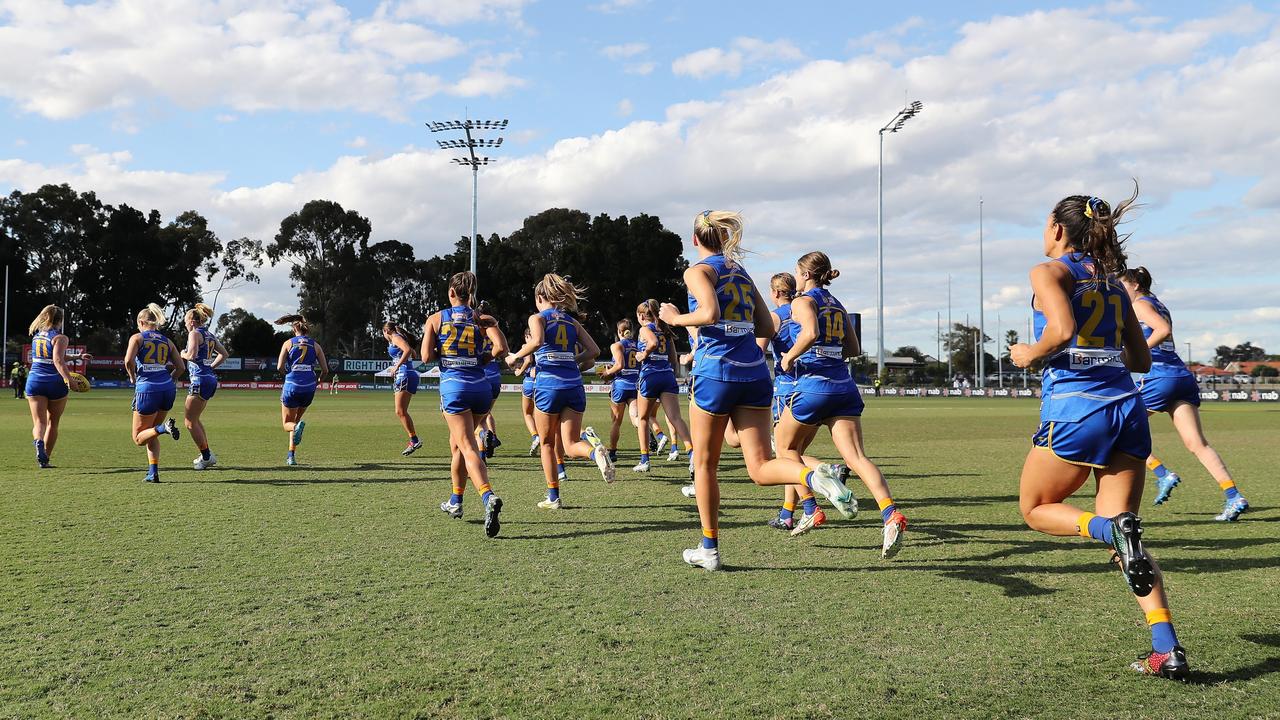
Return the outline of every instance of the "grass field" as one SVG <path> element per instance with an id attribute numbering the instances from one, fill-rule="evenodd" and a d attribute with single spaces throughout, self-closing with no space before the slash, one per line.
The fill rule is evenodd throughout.
<path id="1" fill-rule="evenodd" d="M 450 489 L 435 395 L 422 393 L 413 406 L 427 448 L 406 459 L 388 394 L 317 396 L 297 468 L 286 468 L 277 400 L 271 392 L 223 391 L 205 416 L 222 468 L 192 472 L 193 444 L 163 439 L 163 484 L 142 483 L 145 455 L 129 441 L 129 396 L 123 391 L 98 391 L 71 399 L 52 471 L 35 470 L 25 402 L 5 399 L 0 412 L 0 717 L 1064 717 L 1280 717 L 1280 519 L 1274 477 L 1280 458 L 1280 407 L 1243 403 L 1206 406 L 1205 426 L 1255 507 L 1236 524 L 1215 523 L 1221 493 L 1175 438 L 1167 418 L 1152 420 L 1157 450 L 1185 479 L 1169 505 L 1144 509 L 1148 543 L 1167 573 L 1174 620 L 1196 674 L 1186 686 L 1129 674 L 1127 663 L 1150 646 L 1141 614 L 1101 546 L 1078 539 L 1053 539 L 1025 530 L 1016 507 L 1016 480 L 1038 412 L 1031 401 L 870 400 L 866 418 L 867 440 L 911 522 L 905 548 L 895 561 L 879 560 L 879 519 L 874 510 L 792 540 L 763 525 L 776 509 L 778 492 L 749 484 L 738 458 L 726 453 L 722 544 L 728 571 L 716 574 L 684 567 L 679 552 L 699 538 L 696 510 L 678 491 L 685 464 L 657 461 L 649 478 L 624 472 L 608 487 L 591 465 L 573 464 L 563 490 L 568 508 L 556 514 L 533 507 L 545 492 L 511 393 L 500 400 L 499 421 L 506 444 L 492 462 L 494 487 L 506 501 L 502 536 L 486 540 L 473 492 L 463 522 L 448 520 L 436 507 Z M 605 428 L 608 403 L 593 395 L 587 420 Z M 635 464 L 633 436 L 624 433 L 622 466 Z"/>

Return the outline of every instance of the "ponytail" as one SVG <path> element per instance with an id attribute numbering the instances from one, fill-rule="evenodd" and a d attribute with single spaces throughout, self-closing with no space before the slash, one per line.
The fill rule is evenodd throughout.
<path id="1" fill-rule="evenodd" d="M 202 327 L 207 325 L 208 321 L 212 318 L 213 312 L 211 307 L 203 303 L 196 303 L 192 309 L 188 311 L 185 317 L 188 320 L 194 320 L 197 327 Z"/>
<path id="2" fill-rule="evenodd" d="M 694 228 L 695 237 L 698 243 L 717 253 L 723 254 L 732 266 L 740 262 L 745 253 L 741 245 L 743 230 L 743 219 L 739 213 L 727 211 L 713 211 L 709 210 L 701 213 L 695 217 Z"/>
<path id="3" fill-rule="evenodd" d="M 809 274 L 811 278 L 818 287 L 824 287 L 840 276 L 840 271 L 832 268 L 830 259 L 824 252 L 816 251 L 802 256 L 797 262 L 797 268 Z"/>
<path id="4" fill-rule="evenodd" d="M 159 327 L 165 324 L 166 318 L 162 307 L 153 302 L 148 304 L 145 308 L 138 313 L 137 318 L 138 322 L 145 325 L 149 325 L 153 327 Z"/>
<path id="5" fill-rule="evenodd" d="M 770 286 L 773 292 L 782 294 L 789 300 L 793 299 L 797 291 L 797 285 L 795 277 L 789 273 L 785 272 L 781 272 L 772 276 Z"/>
<path id="6" fill-rule="evenodd" d="M 540 297 L 558 309 L 575 314 L 578 310 L 578 303 L 585 298 L 585 287 L 576 286 L 566 277 L 562 277 L 554 273 L 547 273 L 535 287 L 535 297 Z"/>
<path id="7" fill-rule="evenodd" d="M 451 276 L 448 287 L 464 304 L 469 306 L 474 299 L 477 285 L 477 280 L 475 275 L 469 271 L 462 271 Z"/>
<path id="8" fill-rule="evenodd" d="M 404 339 L 409 346 L 412 353 L 416 353 L 415 347 L 418 347 L 418 342 L 415 336 L 404 328 L 393 322 L 389 321 L 384 323 L 382 328 L 384 332 L 388 332 L 392 334 L 399 335 Z"/>
<path id="9" fill-rule="evenodd" d="M 1060 201 L 1053 210 L 1053 220 L 1064 228 L 1069 247 L 1094 260 L 1096 278 L 1125 272 L 1127 259 L 1124 246 L 1129 234 L 1119 235 L 1116 230 L 1124 215 L 1135 206 L 1139 191 L 1138 184 L 1134 179 L 1134 190 L 1131 196 L 1114 207 L 1101 198 L 1081 195 L 1070 196 Z"/>
<path id="10" fill-rule="evenodd" d="M 626 318 L 619 320 L 616 324 L 616 332 L 619 339 L 634 339 L 634 332 L 632 320 Z"/>
<path id="11" fill-rule="evenodd" d="M 303 315 L 299 314 L 292 314 L 283 316 L 274 321 L 274 324 L 281 325 L 290 325 L 296 335 L 308 335 L 310 331 L 310 325 Z"/>
<path id="12" fill-rule="evenodd" d="M 1150 272 L 1144 267 L 1139 267 L 1125 270 L 1120 273 L 1120 278 L 1131 282 L 1135 284 L 1142 295 L 1149 295 L 1151 292 L 1151 286 L 1153 281 Z"/>
<path id="13" fill-rule="evenodd" d="M 38 332 L 62 326 L 64 319 L 64 311 L 56 305 L 51 304 L 44 307 L 32 322 L 29 328 L 29 334 L 34 335 Z"/>

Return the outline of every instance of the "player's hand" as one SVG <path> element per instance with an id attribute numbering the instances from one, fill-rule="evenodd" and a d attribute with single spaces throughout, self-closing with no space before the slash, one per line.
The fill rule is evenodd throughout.
<path id="1" fill-rule="evenodd" d="M 509 355 L 505 357 L 505 361 L 508 367 L 514 369 L 519 361 L 514 355 Z"/>
<path id="2" fill-rule="evenodd" d="M 669 325 L 673 325 L 673 320 L 681 314 L 678 308 L 674 305 L 670 303 L 662 303 L 659 312 L 659 318 L 665 323 Z"/>
<path id="3" fill-rule="evenodd" d="M 788 354 L 782 357 L 780 361 L 780 366 L 783 372 L 790 374 L 795 365 L 795 360 Z"/>
<path id="4" fill-rule="evenodd" d="M 1009 350 L 1010 358 L 1014 365 L 1020 368 L 1025 368 L 1031 365 L 1035 360 L 1031 346 L 1026 343 L 1020 343 L 1009 346 Z"/>

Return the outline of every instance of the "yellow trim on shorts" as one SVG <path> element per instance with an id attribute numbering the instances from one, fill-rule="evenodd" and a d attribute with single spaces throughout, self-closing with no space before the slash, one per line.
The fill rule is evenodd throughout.
<path id="1" fill-rule="evenodd" d="M 1055 457 L 1063 462 L 1077 466 L 1087 467 L 1097 469 L 1103 469 L 1108 466 L 1080 461 L 1071 460 L 1061 456 L 1052 449 L 1052 442 L 1054 421 L 1049 421 L 1049 430 L 1047 438 L 1048 443 L 1047 446 L 1033 446 L 1051 452 Z"/>

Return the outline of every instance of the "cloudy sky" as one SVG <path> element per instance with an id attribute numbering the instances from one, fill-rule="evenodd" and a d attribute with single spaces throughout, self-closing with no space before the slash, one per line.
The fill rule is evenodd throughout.
<path id="1" fill-rule="evenodd" d="M 331 0 L 116 0 L 110 1 L 0 0 L 0 188 L 29 190 L 53 181 L 96 192 L 107 202 L 206 214 L 223 237 L 273 238 L 281 219 L 310 199 L 330 198 L 371 218 L 375 238 L 408 241 L 425 257 L 447 248 L 469 229 L 470 180 L 422 125 L 427 120 L 510 118 L 506 142 L 481 175 L 480 232 L 507 234 L 526 216 L 557 205 L 614 215 L 649 212 L 686 237 L 695 213 L 708 208 L 740 210 L 747 218 L 748 266 L 759 281 L 813 248 L 827 251 L 844 274 L 834 288 L 849 307 L 866 313 L 865 344 L 874 353 L 877 132 L 907 100 L 922 100 L 925 111 L 885 142 L 886 344 L 934 351 L 936 314 L 947 315 L 947 276 L 951 277 L 953 319 L 976 318 L 979 199 L 985 215 L 985 311 L 990 336 L 997 321 L 1025 330 L 1029 313 L 1028 268 L 1039 260 L 1043 218 L 1059 197 L 1080 192 L 1119 200 L 1137 177 L 1146 206 L 1131 225 L 1131 263 L 1147 265 L 1175 315 L 1180 349 L 1204 360 L 1211 346 L 1249 340 L 1280 353 L 1280 250 L 1273 236 L 1280 219 L 1280 5 L 1131 2 L 1032 6 L 1021 2 L 856 4 L 841 2 L 663 2 L 659 0 L 402 0 L 339 3 Z M 232 301 L 264 315 L 293 308 L 295 299 L 279 267 Z"/>

